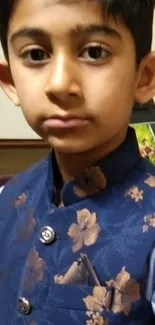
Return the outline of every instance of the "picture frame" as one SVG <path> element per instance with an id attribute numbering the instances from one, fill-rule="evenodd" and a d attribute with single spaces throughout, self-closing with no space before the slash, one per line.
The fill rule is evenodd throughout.
<path id="1" fill-rule="evenodd" d="M 0 158 L 1 156 L 0 163 L 0 185 L 11 176 L 16 174 L 21 171 L 24 170 L 35 163 L 36 162 L 42 159 L 50 152 L 50 148 L 49 145 L 42 140 L 38 139 L 37 140 L 17 139 L 0 139 Z"/>

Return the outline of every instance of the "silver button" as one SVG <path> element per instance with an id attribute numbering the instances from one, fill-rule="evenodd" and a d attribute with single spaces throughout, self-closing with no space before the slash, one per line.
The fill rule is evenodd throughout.
<path id="1" fill-rule="evenodd" d="M 49 244 L 53 242 L 55 238 L 55 233 L 53 229 L 49 226 L 45 226 L 41 229 L 40 234 L 40 241 L 45 244 Z"/>
<path id="2" fill-rule="evenodd" d="M 22 297 L 18 299 L 18 303 L 20 311 L 25 314 L 29 314 L 31 311 L 32 307 L 30 302 L 26 298 Z"/>

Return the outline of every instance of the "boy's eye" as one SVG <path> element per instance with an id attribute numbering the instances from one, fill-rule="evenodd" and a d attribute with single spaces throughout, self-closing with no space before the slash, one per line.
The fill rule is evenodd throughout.
<path id="1" fill-rule="evenodd" d="M 110 51 L 109 51 L 102 46 L 103 45 L 97 44 L 93 44 L 91 45 L 87 45 L 89 46 L 85 47 L 83 51 L 80 55 L 80 57 L 86 60 L 92 61 L 92 62 L 104 60 L 106 58 L 110 55 Z"/>
<path id="2" fill-rule="evenodd" d="M 23 51 L 20 55 L 22 57 L 26 59 L 27 61 L 37 63 L 44 61 L 47 61 L 45 60 L 49 59 L 50 55 L 42 49 L 36 48 L 32 49 L 28 49 Z"/>

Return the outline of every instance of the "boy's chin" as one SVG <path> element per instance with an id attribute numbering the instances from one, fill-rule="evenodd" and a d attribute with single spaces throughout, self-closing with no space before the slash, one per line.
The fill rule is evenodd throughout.
<path id="1" fill-rule="evenodd" d="M 47 140 L 51 148 L 58 152 L 65 154 L 81 154 L 88 151 L 92 149 L 90 145 L 90 142 L 89 144 L 85 143 L 82 141 L 76 141 L 75 139 L 59 140 L 54 140 L 50 138 L 47 139 Z"/>

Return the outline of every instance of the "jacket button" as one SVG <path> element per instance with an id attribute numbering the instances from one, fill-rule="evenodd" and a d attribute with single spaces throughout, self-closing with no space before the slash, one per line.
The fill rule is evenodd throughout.
<path id="1" fill-rule="evenodd" d="M 31 304 L 26 298 L 22 297 L 18 299 L 18 305 L 21 312 L 27 315 L 28 314 L 30 314 L 32 308 Z"/>
<path id="2" fill-rule="evenodd" d="M 45 226 L 41 229 L 40 234 L 40 241 L 45 244 L 49 244 L 53 242 L 55 239 L 55 233 L 53 229 L 49 226 Z"/>

